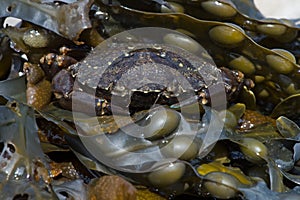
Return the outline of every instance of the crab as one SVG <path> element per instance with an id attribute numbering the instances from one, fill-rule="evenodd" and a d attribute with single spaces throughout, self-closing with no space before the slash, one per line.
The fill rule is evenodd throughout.
<path id="1" fill-rule="evenodd" d="M 224 85 L 227 99 L 230 103 L 236 99 L 244 86 L 252 87 L 248 80 L 246 80 L 241 72 L 223 67 L 217 68 L 208 60 L 204 59 L 200 60 L 192 55 L 185 52 L 178 53 L 178 49 L 169 46 L 159 45 L 148 45 L 136 43 L 132 45 L 116 43 L 112 45 L 102 53 L 97 46 L 83 61 L 70 66 L 68 76 L 66 71 L 62 71 L 53 79 L 52 83 L 56 89 L 55 92 L 61 94 L 61 106 L 71 108 L 70 104 L 72 100 L 80 105 L 75 107 L 83 108 L 82 111 L 86 110 L 84 104 L 86 102 L 95 102 L 95 105 L 86 105 L 95 107 L 96 115 L 102 115 L 111 114 L 113 102 L 117 111 L 133 113 L 140 110 L 148 109 L 154 104 L 174 105 L 178 103 L 178 99 L 187 99 L 191 91 L 199 102 L 204 105 L 209 105 L 211 97 L 209 93 L 209 89 L 220 83 Z M 75 92 L 70 90 L 66 93 L 62 86 L 65 80 L 70 83 L 71 74 L 76 75 L 76 83 Z M 217 76 L 221 74 L 223 82 Z"/>

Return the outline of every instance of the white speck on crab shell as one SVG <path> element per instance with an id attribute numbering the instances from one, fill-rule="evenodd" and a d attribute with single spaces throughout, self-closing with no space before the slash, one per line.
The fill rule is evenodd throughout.
<path id="1" fill-rule="evenodd" d="M 125 97 L 128 93 L 126 92 L 116 91 L 112 91 L 111 94 L 117 96 Z"/>
<path id="2" fill-rule="evenodd" d="M 163 51 L 160 55 L 160 57 L 165 58 L 166 57 L 166 53 L 164 52 Z"/>
<path id="3" fill-rule="evenodd" d="M 110 65 L 113 63 L 111 62 L 106 63 L 109 65 Z"/>
<path id="4" fill-rule="evenodd" d="M 22 58 L 27 61 L 28 61 L 28 58 L 26 54 L 22 54 L 21 57 Z"/>
<path id="5" fill-rule="evenodd" d="M 98 69 L 98 66 L 94 66 L 93 69 Z"/>
<path id="6" fill-rule="evenodd" d="M 120 91 L 124 91 L 125 89 L 125 87 L 123 86 L 117 85 L 115 88 L 115 90 Z"/>
<path id="7" fill-rule="evenodd" d="M 88 85 L 92 85 L 91 88 L 95 90 L 97 89 L 97 84 L 96 86 L 93 82 L 92 84 L 90 80 Z"/>
<path id="8" fill-rule="evenodd" d="M 105 90 L 110 91 L 113 87 L 114 83 L 110 83 L 105 89 Z"/>
<path id="9" fill-rule="evenodd" d="M 179 63 L 179 67 L 183 67 L 184 66 L 183 63 Z"/>
<path id="10" fill-rule="evenodd" d="M 158 45 L 154 45 L 153 48 L 155 48 L 157 50 L 161 50 L 162 48 L 162 47 Z"/>

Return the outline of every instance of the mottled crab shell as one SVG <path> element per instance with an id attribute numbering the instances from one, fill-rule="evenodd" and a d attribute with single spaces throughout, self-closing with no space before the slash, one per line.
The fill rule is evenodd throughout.
<path id="1" fill-rule="evenodd" d="M 77 80 L 85 90 L 92 89 L 99 96 L 106 99 L 110 99 L 112 94 L 119 97 L 131 96 L 131 103 L 133 100 L 136 105 L 140 103 L 144 105 L 154 101 L 159 93 L 163 92 L 163 98 L 170 100 L 172 98 L 187 94 L 189 92 L 205 97 L 207 90 L 210 86 L 220 82 L 220 70 L 215 67 L 210 59 L 198 57 L 182 49 L 170 46 L 159 44 L 127 44 L 113 43 L 106 47 L 101 46 L 95 48 L 89 56 L 82 62 L 78 64 Z M 143 97 L 147 98 L 141 99 Z"/>
<path id="2" fill-rule="evenodd" d="M 217 69 L 214 65 L 205 60 L 198 57 L 181 49 L 165 45 L 145 44 L 124 44 L 116 43 L 104 50 L 101 45 L 100 50 L 97 47 L 82 63 L 78 75 L 78 80 L 82 83 L 94 89 L 98 88 L 112 91 L 117 85 L 124 88 L 124 93 L 132 91 L 151 92 L 161 91 L 166 87 L 171 87 L 175 77 L 180 78 L 178 72 L 192 85 L 195 90 L 200 90 L 203 86 L 211 83 L 204 83 L 204 78 L 210 76 L 206 81 L 217 80 L 218 69 L 214 75 L 213 72 Z M 131 76 L 129 80 L 123 78 L 124 74 Z M 171 76 L 165 76 L 164 72 L 170 72 Z M 134 77 L 138 75 L 144 75 L 139 77 Z M 153 85 L 146 83 L 154 83 Z M 158 82 L 162 85 L 157 84 Z"/>

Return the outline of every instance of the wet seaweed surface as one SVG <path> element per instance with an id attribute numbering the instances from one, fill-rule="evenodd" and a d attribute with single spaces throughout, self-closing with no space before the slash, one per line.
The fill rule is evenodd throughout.
<path id="1" fill-rule="evenodd" d="M 0 199 L 73 199 L 77 200 L 92 199 L 116 200 L 202 199 L 300 199 L 300 82 L 299 19 L 270 19 L 263 16 L 255 6 L 252 0 L 175 0 L 171 1 L 157 0 L 109 0 L 64 0 L 60 1 L 46 0 L 2 0 L 0 9 L 1 25 L 11 17 L 19 19 L 17 24 L 0 27 Z M 156 31 L 160 38 L 158 46 L 141 41 L 142 35 L 134 34 L 130 30 Z M 152 78 L 146 80 L 151 83 L 143 85 L 146 79 L 132 80 L 137 71 Z M 221 99 L 221 91 L 224 95 L 222 107 L 213 107 L 215 97 Z M 178 83 L 179 77 L 186 79 L 192 89 L 185 89 L 186 85 Z M 219 134 L 212 143 L 208 134 Z M 153 67 L 139 70 L 143 63 Z M 127 83 L 124 74 L 128 74 L 133 77 Z M 170 71 L 161 70 L 162 65 L 169 66 Z M 194 93 L 195 98 L 188 98 L 190 92 Z M 104 71 L 102 78 L 98 79 L 97 75 Z M 202 55 L 201 59 L 195 58 L 195 54 Z M 159 35 L 157 30 L 167 30 Z M 161 84 L 153 84 L 159 79 Z"/>

